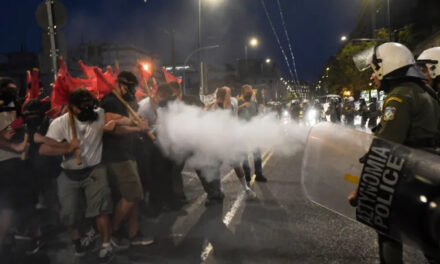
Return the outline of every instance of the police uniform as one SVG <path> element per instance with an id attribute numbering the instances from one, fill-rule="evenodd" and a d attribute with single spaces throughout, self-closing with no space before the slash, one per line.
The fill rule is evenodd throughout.
<path id="1" fill-rule="evenodd" d="M 392 88 L 388 95 L 383 108 L 383 114 L 380 123 L 376 132 L 376 136 L 414 148 L 432 149 L 436 147 L 440 116 L 440 108 L 437 99 L 428 92 L 431 87 L 424 87 L 414 82 L 401 82 Z M 402 263 L 402 244 L 399 242 L 379 233 L 379 251 L 381 263 L 387 263 L 398 264 Z"/>
<path id="2" fill-rule="evenodd" d="M 440 118 L 439 105 L 436 99 L 428 93 L 425 89 L 432 89 L 428 87 L 423 88 L 419 85 L 413 82 L 405 82 L 395 86 L 388 95 L 383 108 L 383 115 L 381 119 L 379 130 L 376 132 L 376 136 L 415 148 L 426 148 L 435 147 L 438 130 L 438 121 Z"/>

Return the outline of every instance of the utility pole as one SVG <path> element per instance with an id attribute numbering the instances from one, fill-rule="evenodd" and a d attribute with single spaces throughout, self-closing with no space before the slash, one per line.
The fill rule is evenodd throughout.
<path id="1" fill-rule="evenodd" d="M 175 76 L 176 74 L 176 64 L 175 43 L 175 30 L 172 30 L 172 71 Z"/>
<path id="2" fill-rule="evenodd" d="M 198 47 L 197 47 L 200 51 L 199 55 L 200 69 L 200 92 L 201 94 L 205 94 L 204 71 L 203 54 L 201 50 L 202 44 L 202 0 L 198 0 Z"/>
<path id="3" fill-rule="evenodd" d="M 52 72 L 54 76 L 54 80 L 56 79 L 57 75 L 57 54 L 58 54 L 56 46 L 55 37 L 56 32 L 55 31 L 56 28 L 53 14 L 52 13 L 52 9 L 53 1 L 49 0 L 45 1 L 46 6 L 48 21 L 48 31 L 50 43 L 50 54 L 52 65 Z"/>

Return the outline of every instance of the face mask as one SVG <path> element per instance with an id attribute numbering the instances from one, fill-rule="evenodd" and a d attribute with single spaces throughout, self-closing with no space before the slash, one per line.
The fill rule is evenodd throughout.
<path id="1" fill-rule="evenodd" d="M 135 100 L 135 94 L 131 92 L 133 91 L 130 90 L 122 96 L 125 101 L 130 102 Z"/>
<path id="2" fill-rule="evenodd" d="M 28 129 L 31 135 L 38 131 L 43 122 L 44 117 L 39 114 L 40 113 L 34 113 L 30 112 L 28 113 L 24 113 L 23 116 L 24 121 L 27 126 Z"/>
<path id="3" fill-rule="evenodd" d="M 80 108 L 81 112 L 77 115 L 77 119 L 82 122 L 93 122 L 97 120 L 98 119 L 98 115 L 94 110 L 94 105 L 85 105 Z"/>
<path id="4" fill-rule="evenodd" d="M 252 94 L 249 93 L 244 95 L 244 100 L 246 101 L 250 101 L 252 97 Z"/>
<path id="5" fill-rule="evenodd" d="M 2 100 L 4 104 L 4 105 L 8 105 L 8 104 L 17 100 L 17 90 L 16 88 L 6 87 L 0 91 L 0 100 Z"/>

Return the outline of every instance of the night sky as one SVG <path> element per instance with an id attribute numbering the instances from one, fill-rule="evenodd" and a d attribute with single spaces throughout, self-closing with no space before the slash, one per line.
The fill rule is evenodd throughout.
<path id="1" fill-rule="evenodd" d="M 197 0 L 148 0 L 145 4 L 144 0 L 61 0 L 68 10 L 68 24 L 61 29 L 65 32 L 68 48 L 74 47 L 82 41 L 103 42 L 114 42 L 124 44 L 132 44 L 142 49 L 157 54 L 164 62 L 169 63 L 171 59 L 171 31 L 176 30 L 176 50 L 177 62 L 182 64 L 184 59 L 197 45 Z M 342 34 L 349 34 L 355 25 L 355 19 L 360 0 L 280 0 L 291 40 L 300 79 L 311 81 L 317 79 L 329 56 L 334 55 L 341 43 L 339 39 Z M 249 51 L 249 58 L 272 58 L 282 69 L 286 78 L 288 74 L 286 64 L 261 5 L 260 0 L 216 0 L 217 4 L 210 4 L 208 0 L 204 0 L 203 17 L 203 46 L 208 45 L 219 44 L 221 48 L 204 53 L 206 58 L 210 63 L 234 63 L 236 59 L 244 57 L 244 45 L 249 37 L 256 36 L 260 39 L 260 47 Z M 0 52 L 18 51 L 23 43 L 26 50 L 38 52 L 40 48 L 40 29 L 35 20 L 35 11 L 41 0 L 28 0 L 26 1 L 9 1 L 7 6 L 3 5 L 0 20 L 0 33 L 2 37 L 0 44 Z M 276 0 L 265 0 L 268 9 L 285 50 L 290 59 L 289 52 L 282 25 Z"/>

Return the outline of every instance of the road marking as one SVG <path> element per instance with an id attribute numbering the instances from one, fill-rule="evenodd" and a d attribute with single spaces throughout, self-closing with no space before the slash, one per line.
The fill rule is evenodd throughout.
<path id="1" fill-rule="evenodd" d="M 251 181 L 249 182 L 250 186 L 254 186 L 253 185 L 255 182 L 256 174 L 254 173 L 251 178 Z M 264 158 L 268 153 L 268 150 L 266 150 L 262 155 L 263 160 Z M 263 167 L 264 167 L 263 163 L 264 163 L 263 161 L 262 166 Z"/>
<path id="2" fill-rule="evenodd" d="M 344 176 L 344 180 L 351 183 L 355 184 L 359 184 L 360 180 L 360 177 L 349 174 L 345 174 Z"/>
<path id="3" fill-rule="evenodd" d="M 228 228 L 238 210 L 241 206 L 245 197 L 245 193 L 241 192 L 234 202 L 231 208 L 226 214 L 223 219 L 223 222 Z M 204 249 L 201 254 L 202 264 L 206 261 L 213 249 L 212 244 L 208 243 L 206 247 Z M 270 154 L 268 151 L 264 152 L 262 156 L 264 160 L 262 163 L 262 168 L 264 168 L 267 163 L 272 156 L 273 155 L 273 151 L 270 152 Z M 255 180 L 255 174 L 254 174 L 250 183 L 251 187 L 254 184 Z"/>
<path id="4" fill-rule="evenodd" d="M 183 233 L 186 234 L 188 230 L 189 232 L 190 227 L 189 225 L 185 225 L 186 219 L 187 221 L 186 217 L 179 217 L 181 218 L 177 218 L 172 227 L 173 233 L 177 233 L 177 230 L 179 230 L 179 233 Z M 198 197 L 189 207 L 184 209 L 188 215 L 192 215 L 200 205 L 202 205 L 204 200 L 206 199 L 207 195 L 208 194 L 204 193 Z M 231 176 L 235 174 L 235 173 L 234 169 L 232 169 L 221 179 L 222 183 L 222 184 L 227 181 L 228 181 Z M 198 177 L 195 173 L 189 172 L 185 172 L 185 175 L 191 176 L 193 178 L 198 178 Z M 181 240 L 183 240 L 184 236 L 177 236 L 175 240 L 176 244 L 179 244 Z M 264 153 L 263 151 L 262 157 L 265 157 L 268 153 L 267 149 Z M 237 212 L 234 212 L 234 216 L 235 214 Z"/>

